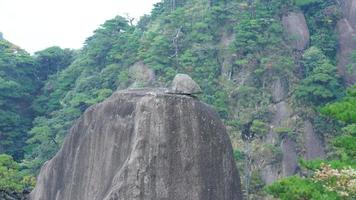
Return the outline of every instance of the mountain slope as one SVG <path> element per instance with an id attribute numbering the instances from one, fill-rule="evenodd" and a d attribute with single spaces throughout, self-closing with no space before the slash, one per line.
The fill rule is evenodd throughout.
<path id="1" fill-rule="evenodd" d="M 349 34 L 338 41 L 338 33 L 334 31 L 346 19 L 350 21 L 353 11 L 350 6 L 355 1 L 343 1 L 340 6 L 337 1 L 302 0 L 288 1 L 275 0 L 235 1 L 192 0 L 188 1 L 165 0 L 155 5 L 150 16 L 145 16 L 135 25 L 130 24 L 128 20 L 122 17 L 117 17 L 106 22 L 87 40 L 84 48 L 80 51 L 71 65 L 47 80 L 40 96 L 36 100 L 34 104 L 39 114 L 33 123 L 26 151 L 26 163 L 35 174 L 41 165 L 55 154 L 63 142 L 64 137 L 75 120 L 90 106 L 105 99 L 117 89 L 148 86 L 167 86 L 177 72 L 191 75 L 199 84 L 204 92 L 200 97 L 203 101 L 214 106 L 224 120 L 233 141 L 238 166 L 243 172 L 243 182 L 245 194 L 251 198 L 263 197 L 262 187 L 286 176 L 305 173 L 297 158 L 311 159 L 327 157 L 334 152 L 329 146 L 329 140 L 340 133 L 343 125 L 320 114 L 319 108 L 342 97 L 345 93 L 345 86 L 353 84 L 349 71 L 344 68 L 353 64 L 349 57 L 353 49 Z M 350 33 L 341 28 L 340 33 Z"/>

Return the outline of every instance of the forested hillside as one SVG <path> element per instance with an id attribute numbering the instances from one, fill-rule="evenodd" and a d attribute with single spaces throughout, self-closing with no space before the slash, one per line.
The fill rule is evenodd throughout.
<path id="1" fill-rule="evenodd" d="M 356 1 L 348 0 L 339 1 L 333 0 L 164 0 L 155 6 L 150 15 L 143 16 L 137 24 L 133 24 L 131 19 L 118 16 L 107 21 L 87 39 L 83 48 L 77 51 L 52 47 L 36 53 L 32 56 L 5 40 L 0 39 L 0 152 L 10 155 L 20 164 L 16 169 L 16 180 L 31 179 L 28 175 L 36 175 L 43 163 L 52 157 L 62 144 L 64 137 L 75 120 L 90 106 L 102 101 L 118 89 L 146 87 L 167 87 L 177 73 L 187 73 L 202 87 L 203 93 L 199 98 L 216 108 L 227 127 L 235 149 L 236 163 L 242 173 L 242 183 L 246 199 L 260 199 L 270 195 L 284 199 L 353 199 L 356 194 L 355 177 L 356 157 L 356 89 L 355 62 L 356 45 L 353 39 L 356 34 L 356 23 L 353 17 L 356 12 L 351 5 L 356 5 Z M 18 190 L 32 184 L 26 181 L 19 187 L 6 187 L 10 184 L 0 172 L 0 190 Z M 0 158 L 0 166 L 6 166 L 9 157 L 5 155 L 4 163 Z"/>

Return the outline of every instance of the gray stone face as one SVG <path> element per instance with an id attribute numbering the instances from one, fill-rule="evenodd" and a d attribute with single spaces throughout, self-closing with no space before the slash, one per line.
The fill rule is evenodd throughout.
<path id="1" fill-rule="evenodd" d="M 310 36 L 309 30 L 304 16 L 303 13 L 299 12 L 290 12 L 290 13 L 282 18 L 282 22 L 287 38 L 288 39 L 291 46 L 295 49 L 299 50 L 303 50 L 307 48 L 309 44 Z"/>
<path id="2" fill-rule="evenodd" d="M 177 74 L 174 79 L 172 83 L 172 91 L 173 93 L 182 94 L 198 94 L 202 92 L 202 91 L 199 85 L 189 76 L 185 74 Z"/>
<path id="3" fill-rule="evenodd" d="M 155 90 L 127 90 L 114 93 L 109 99 L 97 105 L 90 107 L 71 129 L 61 149 L 54 158 L 49 161 L 43 166 L 39 175 L 37 184 L 31 195 L 31 200 L 238 200 L 242 199 L 239 176 L 234 162 L 231 144 L 223 124 L 216 113 L 209 106 L 190 96 L 170 94 Z"/>
<path id="4" fill-rule="evenodd" d="M 341 10 L 343 14 L 343 15 L 354 29 L 356 29 L 356 0 L 340 0 Z"/>
<path id="5" fill-rule="evenodd" d="M 321 139 L 318 137 L 314 130 L 313 125 L 309 120 L 306 120 L 304 123 L 304 132 L 305 150 L 305 154 L 304 156 L 306 160 L 310 160 L 319 158 L 323 158 L 325 157 L 325 153 Z"/>
<path id="6" fill-rule="evenodd" d="M 298 157 L 296 149 L 296 145 L 295 141 L 288 137 L 286 137 L 282 140 L 281 145 L 281 149 L 283 153 L 282 164 L 282 173 L 283 177 L 290 176 L 296 174 L 298 167 Z"/>
<path id="7" fill-rule="evenodd" d="M 355 41 L 356 35 L 356 0 L 341 0 L 341 10 L 344 18 L 339 21 L 337 25 L 339 37 L 338 63 L 338 71 L 345 81 L 346 85 L 352 85 L 356 83 L 356 64 L 352 62 L 351 58 L 352 54 L 356 53 L 356 39 Z"/>
<path id="8" fill-rule="evenodd" d="M 284 81 L 280 78 L 278 78 L 272 82 L 272 88 L 271 86 L 272 91 L 271 92 L 272 96 L 272 100 L 275 104 L 276 103 L 283 101 L 287 96 L 288 94 L 288 88 L 287 81 Z"/>
<path id="9" fill-rule="evenodd" d="M 155 78 L 155 74 L 153 70 L 151 69 L 141 61 L 137 62 L 130 67 L 129 70 L 130 75 L 135 81 L 132 85 L 132 87 L 134 87 L 138 85 L 147 86 L 151 85 L 154 82 Z"/>
<path id="10" fill-rule="evenodd" d="M 267 184 L 271 184 L 282 177 L 282 175 L 287 174 L 292 169 L 295 162 L 292 150 L 293 147 L 287 147 L 291 142 L 291 141 L 284 139 L 281 145 L 281 148 L 283 152 L 282 169 L 282 173 L 279 166 L 274 163 L 268 164 L 263 168 L 262 167 L 261 176 L 262 180 Z M 283 127 L 288 127 L 287 121 L 290 117 L 292 113 L 290 106 L 286 101 L 282 101 L 274 105 L 273 110 L 274 114 L 270 125 L 273 127 L 266 136 L 265 143 L 273 145 L 277 145 L 279 141 L 279 135 L 275 132 L 274 128 Z"/>

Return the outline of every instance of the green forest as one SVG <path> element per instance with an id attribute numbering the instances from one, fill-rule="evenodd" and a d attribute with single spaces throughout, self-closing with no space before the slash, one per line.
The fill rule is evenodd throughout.
<path id="1" fill-rule="evenodd" d="M 355 82 L 346 80 L 345 75 L 352 75 L 356 67 L 356 48 L 350 53 L 345 73 L 339 71 L 339 38 L 337 28 L 338 21 L 344 17 L 342 5 L 336 0 L 164 0 L 154 5 L 150 15 L 145 15 L 136 24 L 128 17 L 118 16 L 105 22 L 86 40 L 83 48 L 78 50 L 64 49 L 55 46 L 30 54 L 0 36 L 0 191 L 19 192 L 32 189 L 42 165 L 56 154 L 70 128 L 87 108 L 109 97 L 114 91 L 129 88 L 154 87 L 169 87 L 176 73 L 187 73 L 199 84 L 204 92 L 197 98 L 214 107 L 224 121 L 233 144 L 236 163 L 240 172 L 242 187 L 246 199 L 261 199 L 267 196 L 289 200 L 356 199 L 356 87 Z M 303 16 L 308 34 L 304 39 L 299 34 L 288 34 L 288 16 Z M 286 160 L 286 141 L 295 146 L 291 153 L 297 157 L 292 171 L 284 170 L 284 165 L 293 161 Z M 311 125 L 312 137 L 324 148 L 316 153 L 310 150 L 305 134 Z M 152 80 L 135 71 L 134 67 L 155 72 Z"/>

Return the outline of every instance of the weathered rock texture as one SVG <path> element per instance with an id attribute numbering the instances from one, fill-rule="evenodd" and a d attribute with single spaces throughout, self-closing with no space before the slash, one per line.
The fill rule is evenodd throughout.
<path id="1" fill-rule="evenodd" d="M 277 79 L 272 82 L 272 88 L 271 86 L 272 92 L 271 90 L 272 98 L 272 102 L 274 103 L 278 103 L 286 99 L 288 94 L 288 82 L 278 77 Z"/>
<path id="2" fill-rule="evenodd" d="M 298 167 L 298 157 L 296 149 L 296 144 L 294 140 L 287 136 L 282 140 L 281 145 L 281 149 L 283 153 L 282 164 L 282 177 L 291 176 L 295 174 L 296 174 Z"/>
<path id="3" fill-rule="evenodd" d="M 229 46 L 233 43 L 235 38 L 235 34 L 229 33 L 228 33 L 225 31 L 223 31 L 222 34 L 221 39 L 219 43 L 219 50 L 217 59 L 219 60 L 219 63 L 221 63 L 221 75 L 228 78 L 230 80 L 232 79 L 233 73 L 233 68 L 234 58 L 237 56 L 229 51 Z"/>
<path id="4" fill-rule="evenodd" d="M 155 74 L 153 70 L 151 69 L 141 61 L 139 61 L 132 65 L 129 69 L 130 75 L 135 81 L 132 85 L 132 87 L 141 86 L 146 86 L 150 85 L 154 82 L 155 78 Z"/>
<path id="5" fill-rule="evenodd" d="M 344 18 L 346 18 L 350 25 L 355 29 L 356 27 L 356 1 L 354 0 L 340 0 L 341 8 Z"/>
<path id="6" fill-rule="evenodd" d="M 304 130 L 305 152 L 305 156 L 304 154 L 305 159 L 309 160 L 313 159 L 322 158 L 325 156 L 324 146 L 321 140 L 315 132 L 312 123 L 308 120 L 307 119 L 304 123 Z"/>
<path id="7" fill-rule="evenodd" d="M 310 36 L 309 30 L 303 13 L 299 12 L 291 12 L 287 14 L 289 15 L 283 16 L 282 21 L 285 31 L 287 38 L 289 41 L 292 47 L 298 50 L 302 50 L 306 49 L 309 44 Z"/>
<path id="8" fill-rule="evenodd" d="M 341 9 L 343 14 L 343 18 L 339 21 L 337 25 L 339 36 L 339 40 L 338 63 L 338 69 L 339 73 L 345 80 L 346 84 L 351 85 L 356 83 L 356 64 L 352 62 L 351 56 L 356 53 L 356 39 L 355 41 L 356 35 L 356 0 L 341 0 Z"/>
<path id="9" fill-rule="evenodd" d="M 31 200 L 237 200 L 242 199 L 241 195 L 239 177 L 233 158 L 231 145 L 223 124 L 216 113 L 208 106 L 194 98 L 184 95 L 167 94 L 159 91 L 145 90 L 127 90 L 114 93 L 109 99 L 97 105 L 90 107 L 72 128 L 61 149 L 56 156 L 42 167 L 37 184 L 31 195 Z"/>
<path id="10" fill-rule="evenodd" d="M 182 94 L 198 94 L 202 92 L 202 91 L 200 87 L 189 75 L 185 74 L 177 74 L 174 79 L 172 83 L 172 91 L 173 93 Z"/>

